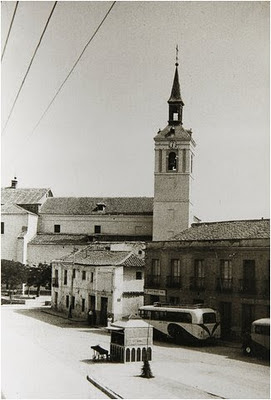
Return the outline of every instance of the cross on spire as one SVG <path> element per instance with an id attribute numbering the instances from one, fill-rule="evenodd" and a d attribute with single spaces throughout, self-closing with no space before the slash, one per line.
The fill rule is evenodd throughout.
<path id="1" fill-rule="evenodd" d="M 179 50 L 178 47 L 178 43 L 176 46 L 176 61 L 175 65 L 178 66 L 179 65 L 178 60 L 179 62 L 178 55 Z"/>

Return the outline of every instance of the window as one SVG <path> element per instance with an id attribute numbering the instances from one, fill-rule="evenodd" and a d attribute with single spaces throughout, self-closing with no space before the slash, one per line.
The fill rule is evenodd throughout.
<path id="1" fill-rule="evenodd" d="M 178 119 L 179 117 L 177 112 L 173 112 L 173 119 L 174 121 L 178 121 Z"/>
<path id="2" fill-rule="evenodd" d="M 180 303 L 180 301 L 179 297 L 171 296 L 169 298 L 169 303 L 173 305 L 176 305 Z"/>
<path id="3" fill-rule="evenodd" d="M 168 156 L 168 170 L 171 171 L 176 171 L 177 167 L 177 156 L 175 152 L 170 152 Z"/>
<path id="4" fill-rule="evenodd" d="M 171 259 L 171 275 L 174 276 L 178 276 L 179 278 L 180 274 L 180 260 L 178 259 Z"/>
<path id="5" fill-rule="evenodd" d="M 86 280 L 86 271 L 82 271 L 82 280 Z"/>
<path id="6" fill-rule="evenodd" d="M 67 270 L 64 270 L 64 285 L 67 285 Z"/>
<path id="7" fill-rule="evenodd" d="M 264 325 L 255 325 L 255 333 L 258 334 L 263 335 L 270 336 L 270 326 Z"/>
<path id="8" fill-rule="evenodd" d="M 136 280 L 141 280 L 142 278 L 142 272 L 141 271 L 137 271 L 136 274 Z"/>
<path id="9" fill-rule="evenodd" d="M 101 233 L 101 226 L 97 225 L 95 225 L 94 228 L 94 233 Z"/>
<path id="10" fill-rule="evenodd" d="M 75 298 L 76 297 L 72 296 L 71 301 L 71 306 L 73 310 L 75 307 Z"/>
<path id="11" fill-rule="evenodd" d="M 160 276 L 160 260 L 158 259 L 152 259 L 151 274 L 154 276 Z"/>
<path id="12" fill-rule="evenodd" d="M 76 269 L 73 269 L 72 278 L 74 279 L 76 276 Z"/>
<path id="13" fill-rule="evenodd" d="M 191 323 L 192 321 L 192 317 L 190 313 L 180 312 L 167 312 L 166 316 L 166 320 L 169 321 L 180 322 L 187 323 Z"/>
<path id="14" fill-rule="evenodd" d="M 182 172 L 185 172 L 186 170 L 186 149 L 183 149 L 183 153 L 182 168 Z"/>
<path id="15" fill-rule="evenodd" d="M 159 149 L 158 158 L 159 156 L 158 163 L 158 172 L 162 172 L 162 151 L 163 150 Z"/>
<path id="16" fill-rule="evenodd" d="M 231 260 L 220 260 L 220 277 L 225 280 L 229 280 L 232 279 L 232 265 Z"/>
<path id="17" fill-rule="evenodd" d="M 86 311 L 85 310 L 85 300 L 86 299 L 82 298 L 82 312 Z"/>
<path id="18" fill-rule="evenodd" d="M 216 314 L 214 313 L 203 313 L 203 323 L 215 323 L 216 321 Z"/>
<path id="19" fill-rule="evenodd" d="M 90 282 L 93 282 L 94 274 L 92 271 L 90 274 Z"/>
<path id="20" fill-rule="evenodd" d="M 69 295 L 66 295 L 66 308 L 69 308 Z"/>
<path id="21" fill-rule="evenodd" d="M 4 222 L 1 222 L 1 234 L 4 234 Z"/>
<path id="22" fill-rule="evenodd" d="M 205 274 L 203 260 L 197 259 L 195 260 L 194 261 L 194 276 L 197 278 L 204 278 Z"/>
<path id="23" fill-rule="evenodd" d="M 60 233 L 61 229 L 61 226 L 59 225 L 54 225 L 54 233 Z"/>

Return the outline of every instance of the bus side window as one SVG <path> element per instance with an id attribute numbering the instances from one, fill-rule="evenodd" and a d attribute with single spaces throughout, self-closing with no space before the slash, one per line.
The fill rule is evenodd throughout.
<path id="1" fill-rule="evenodd" d="M 190 323 L 192 323 L 192 317 L 190 313 L 179 313 L 179 322 Z"/>
<path id="2" fill-rule="evenodd" d="M 151 314 L 151 319 L 154 320 L 159 320 L 160 319 L 159 312 L 160 311 L 152 311 Z"/>

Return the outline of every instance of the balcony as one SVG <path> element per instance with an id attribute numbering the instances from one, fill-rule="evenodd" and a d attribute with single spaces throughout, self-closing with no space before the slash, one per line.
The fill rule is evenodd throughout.
<path id="1" fill-rule="evenodd" d="M 222 293 L 232 293 L 233 289 L 233 279 L 231 278 L 223 278 L 219 277 L 221 278 L 217 278 L 217 283 L 216 290 Z"/>
<path id="2" fill-rule="evenodd" d="M 194 277 L 190 277 L 190 290 L 193 291 L 205 291 L 205 277 L 196 277 L 192 276 Z"/>
<path id="3" fill-rule="evenodd" d="M 256 294 L 256 282 L 255 280 L 247 279 L 242 279 L 240 280 L 239 281 L 239 289 L 240 293 L 247 294 Z"/>
<path id="4" fill-rule="evenodd" d="M 145 287 L 150 288 L 159 288 L 160 286 L 160 275 L 148 275 L 146 276 Z"/>
<path id="5" fill-rule="evenodd" d="M 170 275 L 168 276 L 167 277 L 166 282 L 166 286 L 170 288 L 181 288 L 182 284 L 181 286 L 181 277 L 179 276 L 174 276 Z"/>

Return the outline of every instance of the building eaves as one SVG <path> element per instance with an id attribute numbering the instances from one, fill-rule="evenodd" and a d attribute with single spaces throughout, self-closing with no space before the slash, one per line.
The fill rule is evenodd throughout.
<path id="1" fill-rule="evenodd" d="M 77 234 L 37 234 L 29 243 L 29 244 L 34 245 L 83 245 L 88 243 L 88 237 L 87 235 Z"/>

